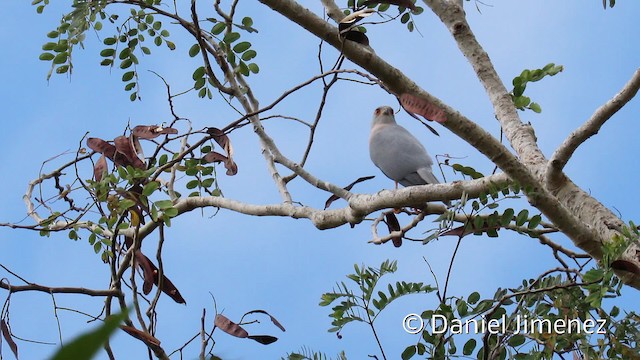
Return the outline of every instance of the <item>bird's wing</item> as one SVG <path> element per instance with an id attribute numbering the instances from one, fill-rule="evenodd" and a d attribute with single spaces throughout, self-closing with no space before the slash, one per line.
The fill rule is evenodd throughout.
<path id="1" fill-rule="evenodd" d="M 423 176 L 420 172 L 424 173 L 422 169 L 426 169 L 430 171 L 433 161 L 422 144 L 414 136 L 401 126 L 393 124 L 386 124 L 382 125 L 377 125 L 372 128 L 370 140 L 370 156 L 375 165 L 388 177 L 402 184 L 406 177 L 415 174 L 419 179 Z M 435 178 L 432 173 L 431 176 L 421 182 L 417 179 L 405 179 L 412 185 L 418 185 L 413 182 L 424 183 L 429 182 Z"/>

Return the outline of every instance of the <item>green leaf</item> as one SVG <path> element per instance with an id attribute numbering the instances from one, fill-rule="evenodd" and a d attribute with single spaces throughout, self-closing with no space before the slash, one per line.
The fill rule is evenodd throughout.
<path id="1" fill-rule="evenodd" d="M 116 44 L 117 40 L 116 37 L 108 37 L 104 39 L 103 42 L 105 45 L 110 46 Z"/>
<path id="2" fill-rule="evenodd" d="M 178 215 L 178 209 L 173 207 L 169 207 L 171 208 L 164 209 L 163 211 L 166 216 L 170 217 L 174 217 Z"/>
<path id="3" fill-rule="evenodd" d="M 127 71 L 129 72 L 125 72 L 122 76 L 122 81 L 125 82 L 129 81 L 134 78 L 135 72 L 133 71 Z"/>
<path id="4" fill-rule="evenodd" d="M 470 339 L 464 344 L 463 349 L 463 355 L 468 356 L 472 354 L 477 344 L 476 340 L 472 338 L 473 339 Z"/>
<path id="5" fill-rule="evenodd" d="M 513 219 L 515 212 L 513 208 L 507 208 L 503 213 L 501 216 L 500 221 L 500 225 L 504 227 L 508 225 Z"/>
<path id="6" fill-rule="evenodd" d="M 110 57 L 114 55 L 115 53 L 115 49 L 111 48 L 107 48 L 105 49 L 104 49 L 100 52 L 100 56 L 105 57 Z"/>
<path id="7" fill-rule="evenodd" d="M 222 33 L 225 29 L 226 28 L 226 24 L 222 22 L 218 22 L 220 23 L 217 23 L 213 26 L 211 31 L 214 35 L 218 35 Z"/>
<path id="8" fill-rule="evenodd" d="M 146 184 L 145 185 L 142 191 L 142 193 L 143 195 L 148 197 L 149 196 L 159 188 L 160 184 L 158 181 L 151 181 Z"/>
<path id="9" fill-rule="evenodd" d="M 69 68 L 69 66 L 67 65 L 61 65 L 63 66 L 59 66 L 56 70 L 57 75 L 58 74 L 62 74 L 68 72 Z"/>
<path id="10" fill-rule="evenodd" d="M 258 53 L 254 50 L 248 50 L 242 54 L 241 57 L 242 60 L 247 61 L 253 59 L 257 54 Z"/>
<path id="11" fill-rule="evenodd" d="M 248 66 L 249 69 L 252 73 L 257 74 L 259 72 L 259 68 L 257 64 L 254 63 L 250 63 Z"/>
<path id="12" fill-rule="evenodd" d="M 167 46 L 170 50 L 174 50 L 176 49 L 176 45 L 172 41 L 166 40 L 165 42 Z"/>
<path id="13" fill-rule="evenodd" d="M 154 203 L 157 208 L 164 210 L 165 209 L 167 209 L 173 207 L 173 202 L 170 200 L 160 200 L 155 202 Z"/>
<path id="14" fill-rule="evenodd" d="M 137 203 L 133 200 L 129 199 L 123 199 L 118 203 L 118 207 L 120 210 L 124 210 L 128 209 L 136 204 Z"/>
<path id="15" fill-rule="evenodd" d="M 57 45 L 57 43 L 49 42 L 47 43 L 46 43 L 42 46 L 42 50 L 49 51 L 54 50 L 54 49 Z"/>
<path id="16" fill-rule="evenodd" d="M 233 48 L 233 51 L 237 53 L 241 53 L 247 50 L 251 47 L 251 43 L 246 41 L 236 44 Z"/>
<path id="17" fill-rule="evenodd" d="M 194 85 L 194 89 L 200 89 L 204 87 L 206 82 L 206 79 L 204 78 L 199 78 L 201 79 L 197 79 Z"/>
<path id="18" fill-rule="evenodd" d="M 619 315 L 620 311 L 620 310 L 617 306 L 613 306 L 612 310 L 610 312 L 610 316 L 613 317 L 617 317 Z"/>
<path id="19" fill-rule="evenodd" d="M 199 44 L 194 44 L 189 50 L 189 55 L 190 57 L 194 57 L 200 52 L 200 48 Z"/>
<path id="20" fill-rule="evenodd" d="M 516 347 L 520 346 L 525 343 L 526 338 L 521 334 L 517 334 L 517 335 L 512 336 L 508 341 L 509 346 Z"/>
<path id="21" fill-rule="evenodd" d="M 121 62 L 120 67 L 122 69 L 126 69 L 130 67 L 133 63 L 133 62 L 129 57 Z"/>
<path id="22" fill-rule="evenodd" d="M 193 189 L 199 186 L 200 185 L 200 181 L 196 179 L 194 180 L 192 180 L 187 183 L 186 186 L 187 189 Z"/>
<path id="23" fill-rule="evenodd" d="M 242 20 L 242 24 L 246 27 L 251 27 L 253 25 L 253 21 L 252 18 L 248 17 L 244 17 Z"/>
<path id="24" fill-rule="evenodd" d="M 52 360 L 77 359 L 89 359 L 94 357 L 99 352 L 103 345 L 115 331 L 116 331 L 127 316 L 126 312 L 120 313 L 107 317 L 103 324 L 97 328 L 77 337 L 63 347 L 53 356 Z"/>
<path id="25" fill-rule="evenodd" d="M 470 304 L 474 304 L 478 302 L 480 298 L 480 294 L 477 292 L 472 292 L 468 297 L 467 302 Z"/>
<path id="26" fill-rule="evenodd" d="M 529 105 L 529 109 L 530 109 L 536 113 L 541 113 L 541 108 L 539 104 L 534 102 L 533 102 Z"/>
<path id="27" fill-rule="evenodd" d="M 411 358 L 416 354 L 417 348 L 415 345 L 410 345 L 402 352 L 401 357 L 402 360 L 406 360 Z"/>
<path id="28" fill-rule="evenodd" d="M 227 44 L 231 44 L 232 43 L 240 38 L 240 34 L 236 32 L 230 32 L 226 34 L 223 39 L 223 42 Z"/>
<path id="29" fill-rule="evenodd" d="M 521 226 L 525 224 L 528 219 L 529 212 L 525 209 L 524 209 L 520 211 L 516 218 L 516 224 L 517 226 Z"/>
<path id="30" fill-rule="evenodd" d="M 200 66 L 193 72 L 192 77 L 193 80 L 197 80 L 204 77 L 205 72 L 205 68 L 202 66 Z"/>
<path id="31" fill-rule="evenodd" d="M 51 53 L 45 52 L 46 53 L 42 53 L 39 57 L 40 60 L 47 61 L 52 61 L 50 60 L 54 59 L 55 55 Z"/>
<path id="32" fill-rule="evenodd" d="M 542 219 L 540 215 L 534 215 L 530 220 L 528 226 L 529 229 L 534 229 L 541 223 Z"/>
<path id="33" fill-rule="evenodd" d="M 54 57 L 53 62 L 55 64 L 65 64 L 68 58 L 68 54 L 65 52 L 61 52 Z"/>

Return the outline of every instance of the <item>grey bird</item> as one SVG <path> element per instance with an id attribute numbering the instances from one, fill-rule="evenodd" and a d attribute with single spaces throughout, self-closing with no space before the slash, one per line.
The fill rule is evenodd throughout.
<path id="1" fill-rule="evenodd" d="M 374 164 L 389 178 L 406 187 L 410 186 L 440 183 L 432 171 L 433 160 L 419 140 L 403 127 L 396 123 L 393 109 L 388 106 L 381 106 L 374 111 L 369 142 L 370 157 Z"/>

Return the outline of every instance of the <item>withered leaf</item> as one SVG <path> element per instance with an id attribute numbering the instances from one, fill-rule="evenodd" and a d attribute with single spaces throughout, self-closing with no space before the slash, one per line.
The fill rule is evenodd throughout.
<path id="1" fill-rule="evenodd" d="M 160 340 L 159 340 L 151 335 L 135 328 L 131 326 L 123 325 L 119 327 L 124 331 L 126 332 L 133 337 L 144 342 L 144 343 L 151 344 L 157 346 L 161 345 L 160 344 Z"/>
<path id="2" fill-rule="evenodd" d="M 223 331 L 233 336 L 241 338 L 246 338 L 249 336 L 248 332 L 239 325 L 233 322 L 223 315 L 217 314 L 214 321 L 214 324 Z"/>
<path id="3" fill-rule="evenodd" d="M 114 139 L 114 143 L 116 148 L 116 154 L 113 160 L 117 165 L 124 166 L 130 165 L 136 168 L 143 169 L 147 168 L 142 160 L 138 156 L 133 144 L 129 138 L 124 136 L 119 136 Z"/>
<path id="4" fill-rule="evenodd" d="M 385 222 L 387 225 L 388 229 L 390 233 L 394 231 L 400 231 L 401 229 L 398 221 L 397 218 L 394 213 L 390 211 L 385 214 Z M 400 236 L 396 236 L 391 239 L 394 246 L 395 247 L 400 247 L 402 244 L 402 237 Z"/>
<path id="5" fill-rule="evenodd" d="M 441 234 L 441 236 L 461 236 L 466 235 L 465 232 L 465 226 L 461 226 L 446 231 Z M 466 231 L 466 233 L 469 233 L 469 231 Z"/>
<path id="6" fill-rule="evenodd" d="M 153 139 L 161 135 L 165 134 L 176 134 L 179 132 L 175 129 L 170 127 L 165 128 L 161 126 L 153 125 L 138 125 L 132 129 L 132 134 L 141 139 L 147 139 L 145 140 Z"/>
<path id="7" fill-rule="evenodd" d="M 116 150 L 115 146 L 99 138 L 88 138 L 86 142 L 88 147 L 94 151 L 98 152 L 98 153 L 102 154 L 108 158 L 113 161 L 115 156 Z"/>
<path id="8" fill-rule="evenodd" d="M 98 182 L 100 182 L 105 174 L 108 172 L 106 158 L 103 154 L 95 164 L 94 167 L 94 180 Z"/>
<path id="9" fill-rule="evenodd" d="M 277 341 L 279 339 L 275 337 L 267 335 L 251 335 L 247 337 L 249 338 L 264 345 L 268 345 Z"/>
<path id="10" fill-rule="evenodd" d="M 414 95 L 407 93 L 403 93 L 405 94 L 400 95 L 400 101 L 403 107 L 409 112 L 421 115 L 426 118 L 424 119 L 435 121 L 441 123 L 445 122 L 447 119 L 443 109 L 440 108 L 436 105 L 426 100 Z"/>
<path id="11" fill-rule="evenodd" d="M 349 191 L 355 184 L 368 180 L 372 179 L 376 176 L 367 176 L 365 177 L 361 177 L 351 183 L 347 186 L 342 189 Z M 329 197 L 325 203 L 325 205 L 324 209 L 327 209 L 332 203 L 340 198 L 335 195 L 333 195 Z"/>
<path id="12" fill-rule="evenodd" d="M 368 6 L 372 4 L 383 4 L 381 3 L 387 4 L 398 5 L 396 6 L 412 9 L 410 10 L 415 11 L 417 10 L 413 1 L 411 0 L 368 0 L 363 3 L 364 6 Z"/>
<path id="13" fill-rule="evenodd" d="M 143 277 L 143 292 L 146 296 L 150 293 L 155 282 L 157 270 L 156 271 L 155 266 L 148 257 L 147 257 L 139 250 L 134 253 L 138 266 L 142 269 Z"/>
<path id="14" fill-rule="evenodd" d="M 247 315 L 255 313 L 259 313 L 264 314 L 270 317 L 270 319 L 274 325 L 278 327 L 281 331 L 285 332 L 286 331 L 284 327 L 280 324 L 278 320 L 270 314 L 264 310 L 257 309 L 259 310 L 253 310 L 246 313 L 245 315 Z"/>
<path id="15" fill-rule="evenodd" d="M 159 286 L 159 270 L 155 264 L 145 255 L 139 250 L 134 253 L 137 264 L 142 269 L 143 275 L 143 294 L 150 294 L 153 285 Z M 185 304 L 186 302 L 177 288 L 167 276 L 163 274 L 162 278 L 161 291 L 173 299 L 176 303 Z M 125 245 L 128 250 L 133 244 L 133 239 L 129 237 L 125 237 Z"/>
<path id="16" fill-rule="evenodd" d="M 216 152 L 211 152 L 204 156 L 204 160 L 208 162 L 223 162 L 225 167 L 227 170 L 226 175 L 232 176 L 237 174 L 238 168 L 236 164 L 233 160 L 233 148 L 230 140 L 228 136 L 221 130 L 217 128 L 208 128 L 207 131 L 212 137 L 224 150 L 228 154 L 225 156 Z"/>
<path id="17" fill-rule="evenodd" d="M 0 330 L 2 333 L 3 337 L 9 346 L 13 353 L 16 359 L 18 359 L 18 350 L 17 345 L 13 339 L 11 335 L 10 331 L 6 323 L 4 318 L 0 320 Z"/>
<path id="18" fill-rule="evenodd" d="M 204 156 L 203 160 L 208 163 L 215 162 L 217 163 L 222 162 L 227 170 L 226 174 L 230 176 L 237 174 L 237 166 L 233 160 L 224 155 L 214 151 L 211 151 Z"/>

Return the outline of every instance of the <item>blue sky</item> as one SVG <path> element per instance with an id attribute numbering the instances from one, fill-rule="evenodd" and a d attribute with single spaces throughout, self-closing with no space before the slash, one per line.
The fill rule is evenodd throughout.
<path id="1" fill-rule="evenodd" d="M 352 360 L 377 352 L 372 338 L 364 326 L 348 326 L 340 340 L 325 331 L 330 327 L 329 309 L 317 306 L 321 295 L 352 271 L 354 262 L 375 266 L 385 259 L 399 259 L 399 271 L 391 280 L 432 282 L 424 256 L 442 283 L 455 241 L 447 237 L 426 246 L 406 243 L 402 248 L 369 245 L 370 223 L 318 232 L 309 221 L 280 218 L 257 218 L 210 210 L 188 214 L 172 222 L 163 251 L 165 271 L 187 300 L 187 307 L 162 298 L 158 334 L 166 349 L 174 349 L 198 331 L 202 307 L 213 314 L 210 292 L 228 317 L 236 320 L 246 311 L 262 308 L 278 318 L 288 331 L 282 334 L 267 321 L 246 328 L 251 333 L 268 333 L 281 338 L 269 347 L 217 333 L 216 353 L 226 359 L 277 358 L 305 346 L 332 354 L 344 349 Z M 177 91 L 189 88 L 196 61 L 186 54 L 193 42 L 177 29 L 169 28 L 178 47 L 173 53 L 162 49 L 141 60 L 142 102 L 131 103 L 123 89 L 120 71 L 99 67 L 100 41 L 89 33 L 85 51 L 75 50 L 73 77 L 55 76 L 47 83 L 48 64 L 37 60 L 47 32 L 55 28 L 64 5 L 53 5 L 40 15 L 26 2 L 9 2 L 1 16 L 0 44 L 4 47 L 0 59 L 3 130 L 0 134 L 3 167 L 0 222 L 17 222 L 25 216 L 22 198 L 27 182 L 36 177 L 43 161 L 73 148 L 88 130 L 93 137 L 114 138 L 128 125 L 160 123 L 171 120 L 164 85 L 146 69 L 161 73 Z M 541 67 L 550 62 L 563 65 L 566 71 L 528 87 L 526 94 L 542 105 L 543 114 L 522 113 L 522 120 L 532 122 L 544 153 L 548 155 L 600 105 L 618 91 L 639 65 L 637 16 L 640 6 L 636 1 L 619 1 L 615 8 L 604 11 L 600 1 L 493 1 L 475 8 L 466 2 L 469 21 L 506 84 L 523 69 Z M 392 23 L 369 27 L 368 33 L 373 49 L 427 90 L 498 136 L 498 128 L 489 101 L 446 29 L 428 11 L 414 20 L 420 32 L 408 33 L 402 24 Z M 397 105 L 394 99 L 380 89 L 341 82 L 331 94 L 307 169 L 332 183 L 345 185 L 360 176 L 376 175 L 375 179 L 357 186 L 355 192 L 372 193 L 393 186 L 369 160 L 367 144 L 371 113 L 378 105 Z M 636 164 L 639 101 L 635 100 L 617 114 L 596 137 L 583 144 L 567 167 L 567 174 L 606 205 L 619 211 L 624 220 L 637 219 Z M 0 233 L 0 262 L 32 282 L 54 286 L 107 287 L 108 273 L 85 239 L 74 243 L 60 233 L 44 239 L 35 233 L 1 228 Z M 248 80 L 264 106 L 284 91 L 318 73 L 316 39 L 258 3 L 242 3 L 238 13 L 252 16 L 259 33 L 247 36 L 257 51 L 261 72 Z M 450 294 L 465 295 L 477 289 L 488 298 L 498 286 L 512 286 L 553 266 L 551 252 L 528 238 L 504 232 L 499 239 L 472 237 L 464 239 L 453 272 Z M 254 133 L 248 126 L 232 134 L 239 173 L 229 178 L 220 170 L 219 184 L 227 197 L 261 204 L 279 201 L 277 190 L 271 183 Z M 19 337 L 57 343 L 57 328 L 50 296 L 41 294 L 14 294 L 11 304 L 11 326 Z M 419 136 L 432 155 L 449 154 L 487 174 L 493 167 L 485 158 L 441 127 L 438 139 L 406 115 L 400 113 L 398 121 Z M 416 297 L 395 303 L 379 320 L 386 353 L 396 355 L 414 339 L 402 331 L 400 321 L 406 313 L 421 311 L 434 303 L 433 297 Z M 178 97 L 175 107 L 178 114 L 192 120 L 194 128 L 222 126 L 237 118 L 221 101 L 204 101 L 193 96 Z M 303 126 L 282 120 L 270 120 L 265 126 L 288 156 L 298 160 L 307 135 Z M 271 112 L 312 120 L 320 95 L 317 85 L 291 97 Z M 85 316 L 59 311 L 63 339 L 67 340 L 88 327 Z M 328 196 L 299 181 L 292 186 L 295 200 L 320 208 Z M 114 340 L 116 355 L 137 358 L 147 353 L 136 342 L 119 333 Z M 57 306 L 75 307 L 97 315 L 102 299 L 83 299 L 80 304 L 73 296 L 56 296 Z M 18 342 L 22 358 L 42 358 L 53 352 L 55 347 Z M 637 291 L 626 290 L 624 302 L 637 305 Z M 337 53 L 325 46 L 325 65 L 335 61 Z M 156 237 L 145 239 L 144 250 L 155 253 Z M 306 1 L 304 5 L 321 14 L 319 2 Z M 185 358 L 194 358 L 199 350 L 191 346 Z"/>

